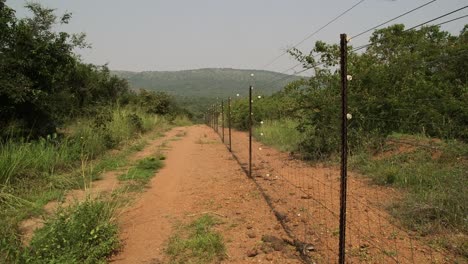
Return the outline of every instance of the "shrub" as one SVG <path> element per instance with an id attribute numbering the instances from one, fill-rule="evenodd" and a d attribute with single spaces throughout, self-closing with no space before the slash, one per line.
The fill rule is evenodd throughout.
<path id="1" fill-rule="evenodd" d="M 109 255 L 119 247 L 117 226 L 114 221 L 113 214 L 115 209 L 113 204 L 100 201 L 88 200 L 66 208 L 60 208 L 52 218 L 46 221 L 45 226 L 35 233 L 27 252 L 24 257 L 26 262 L 31 263 L 97 263 L 104 262 Z"/>

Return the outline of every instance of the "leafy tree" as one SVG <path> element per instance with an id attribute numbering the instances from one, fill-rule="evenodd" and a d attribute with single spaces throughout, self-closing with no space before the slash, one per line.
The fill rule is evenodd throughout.
<path id="1" fill-rule="evenodd" d="M 87 113 L 93 107 L 117 103 L 119 98 L 130 92 L 126 81 L 111 74 L 107 66 L 98 66 L 82 63 L 79 57 L 74 53 L 74 49 L 88 47 L 84 34 L 77 34 L 71 35 L 65 32 L 56 32 L 52 29 L 55 25 L 68 23 L 71 18 L 71 14 L 67 13 L 60 17 L 55 16 L 53 9 L 44 8 L 37 3 L 29 3 L 25 6 L 32 12 L 32 17 L 20 19 L 16 18 L 13 10 L 5 5 L 5 0 L 0 0 L 0 122 L 1 127 L 16 126 L 20 131 L 19 135 L 27 135 L 31 137 L 36 137 L 54 133 L 57 127 L 67 119 Z"/>

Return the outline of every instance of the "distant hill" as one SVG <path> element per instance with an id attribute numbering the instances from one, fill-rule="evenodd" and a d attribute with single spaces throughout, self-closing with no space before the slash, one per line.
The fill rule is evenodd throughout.
<path id="1" fill-rule="evenodd" d="M 281 89 L 288 83 L 298 77 L 288 78 L 288 75 L 275 72 L 259 70 L 245 70 L 222 68 L 208 68 L 204 69 L 177 71 L 147 71 L 143 72 L 113 71 L 114 74 L 128 80 L 131 87 L 135 89 L 142 88 L 149 90 L 164 91 L 179 97 L 184 97 L 225 98 L 239 94 L 245 96 L 248 92 L 249 83 L 253 83 L 256 93 L 270 94 Z M 255 77 L 250 77 L 252 72 Z M 283 79 L 280 81 L 275 81 L 279 79 Z"/>

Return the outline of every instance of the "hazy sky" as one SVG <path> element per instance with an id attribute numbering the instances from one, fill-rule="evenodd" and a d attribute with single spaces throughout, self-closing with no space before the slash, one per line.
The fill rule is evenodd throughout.
<path id="1" fill-rule="evenodd" d="M 101 65 L 109 62 L 110 69 L 135 71 L 152 70 L 177 70 L 214 67 L 220 67 L 250 69 L 260 69 L 287 48 L 295 44 L 359 1 L 356 0 L 224 0 L 105 0 L 43 0 L 38 2 L 48 7 L 57 9 L 58 14 L 68 11 L 74 13 L 70 24 L 59 28 L 68 32 L 85 32 L 92 49 L 79 51 L 85 61 Z M 366 0 L 361 4 L 321 32 L 298 47 L 308 52 L 318 38 L 328 42 L 339 43 L 339 33 L 355 34 L 429 1 L 430 0 Z M 439 0 L 395 22 L 412 26 L 467 5 L 468 0 Z M 288 56 L 284 56 L 265 69 L 269 70 L 283 71 L 296 63 Z M 28 14 L 23 7 L 25 0 L 7 0 L 7 5 L 17 10 L 17 16 L 22 17 Z M 457 34 L 468 21 L 468 17 L 443 26 L 444 29 Z M 438 23 L 457 17 L 468 14 L 468 8 L 434 22 Z M 367 43 L 368 34 L 353 41 L 352 45 L 356 46 Z"/>

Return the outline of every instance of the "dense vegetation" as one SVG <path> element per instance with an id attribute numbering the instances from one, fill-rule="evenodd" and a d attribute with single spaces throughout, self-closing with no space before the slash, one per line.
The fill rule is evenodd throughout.
<path id="1" fill-rule="evenodd" d="M 370 39 L 371 45 L 364 53 L 353 52 L 350 47 L 348 71 L 354 78 L 349 84 L 349 111 L 353 117 L 349 125 L 350 135 L 350 146 L 354 149 L 383 138 L 394 132 L 419 134 L 446 139 L 456 139 L 468 142 L 468 93 L 467 89 L 468 27 L 465 27 L 459 36 L 453 36 L 435 26 L 425 27 L 419 30 L 405 31 L 403 25 L 397 25 L 375 31 Z M 271 96 L 254 102 L 255 121 L 267 119 L 280 119 L 284 117 L 293 117 L 299 122 L 298 129 L 308 135 L 301 144 L 302 148 L 313 158 L 327 157 L 338 149 L 339 139 L 328 135 L 337 135 L 339 130 L 340 86 L 339 73 L 336 69 L 339 64 L 339 45 L 329 45 L 319 41 L 309 55 L 305 55 L 299 50 L 290 51 L 306 67 L 315 69 L 315 75 L 311 78 L 291 82 L 285 89 Z M 233 118 L 237 127 L 246 129 L 247 100 L 240 100 L 235 103 Z"/>
<path id="2" fill-rule="evenodd" d="M 142 72 L 112 71 L 113 74 L 126 79 L 133 88 L 142 88 L 150 90 L 161 91 L 167 92 L 173 95 L 189 97 L 204 97 L 219 98 L 231 96 L 237 94 L 246 95 L 248 92 L 248 87 L 252 82 L 257 86 L 265 87 L 265 84 L 270 83 L 272 79 L 279 79 L 288 75 L 269 71 L 253 70 L 246 70 L 219 68 L 204 69 L 177 71 L 168 71 L 160 72 L 154 71 Z M 270 94 L 279 90 L 287 84 L 287 81 L 281 81 L 271 85 L 262 92 Z M 250 77 L 253 72 L 254 77 Z"/>
<path id="3" fill-rule="evenodd" d="M 391 211 L 408 226 L 425 234 L 434 234 L 448 230 L 453 234 L 462 233 L 465 238 L 468 231 L 466 216 L 468 195 L 466 188 L 468 165 L 468 82 L 468 25 L 456 36 L 442 30 L 437 26 L 429 26 L 416 30 L 405 30 L 403 25 L 394 25 L 387 28 L 376 30 L 370 38 L 370 46 L 364 51 L 355 51 L 349 46 L 348 71 L 352 78 L 349 84 L 349 112 L 352 116 L 348 126 L 350 152 L 353 168 L 374 179 L 376 183 L 398 186 L 407 191 L 408 195 L 403 204 L 397 204 Z M 340 149 L 340 93 L 339 46 L 318 41 L 312 51 L 306 54 L 298 50 L 289 52 L 307 68 L 315 69 L 314 77 L 294 81 L 287 85 L 284 90 L 260 99 L 255 96 L 253 104 L 255 135 L 266 143 L 274 145 L 281 144 L 284 150 L 298 152 L 308 159 L 319 160 L 333 159 Z M 232 116 L 234 125 L 241 130 L 248 127 L 248 100 L 241 99 L 234 102 Z M 399 146 L 388 142 L 403 138 L 403 143 L 414 147 L 408 152 L 401 153 L 397 151 L 382 158 L 372 157 Z M 467 258 L 468 250 L 463 238 L 452 243 L 447 241 L 443 243 Z M 291 133 L 291 126 L 295 128 L 301 134 Z"/>
<path id="4" fill-rule="evenodd" d="M 111 74 L 106 66 L 97 66 L 85 63 L 74 53 L 74 49 L 87 47 L 84 34 L 75 34 L 71 35 L 65 32 L 56 32 L 52 29 L 60 24 L 67 24 L 71 18 L 71 14 L 67 13 L 60 17 L 55 16 L 52 9 L 45 8 L 36 3 L 30 3 L 26 6 L 32 13 L 32 17 L 19 19 L 15 17 L 15 12 L 2 1 L 0 3 L 0 125 L 3 129 L 1 137 L 10 136 L 13 128 L 16 136 L 20 135 L 35 138 L 55 133 L 58 127 L 70 120 L 83 115 L 93 115 L 104 106 L 142 102 L 153 109 L 147 109 L 158 114 L 168 114 L 172 98 L 162 93 L 149 93 L 139 94 L 131 91 L 126 81 Z"/>
<path id="5" fill-rule="evenodd" d="M 227 69 L 203 69 L 168 72 L 138 72 L 112 71 L 112 73 L 127 80 L 133 89 L 137 89 L 142 88 L 153 91 L 161 91 L 166 92 L 174 96 L 175 100 L 193 115 L 193 119 L 199 121 L 203 120 L 203 113 L 207 108 L 221 99 L 238 94 L 244 96 L 248 94 L 248 87 L 251 83 L 259 87 L 269 87 L 261 90 L 262 94 L 271 94 L 280 90 L 291 80 L 298 79 L 294 77 L 286 80 L 287 75 L 270 71 Z M 271 80 L 276 80 L 284 78 L 284 80 L 272 83 Z M 251 76 L 252 72 L 254 75 L 253 79 Z"/>
<path id="6" fill-rule="evenodd" d="M 50 217 L 43 208 L 49 201 L 62 199 L 67 190 L 89 186 L 89 182 L 100 177 L 100 173 L 125 165 L 127 155 L 137 150 L 129 144 L 142 147 L 138 140 L 143 134 L 158 128 L 159 133 L 168 128 L 170 122 L 180 120 L 178 116 L 188 114 L 176 105 L 172 96 L 162 92 L 130 90 L 126 80 L 112 75 L 106 66 L 97 66 L 85 63 L 74 53 L 75 49 L 88 47 L 83 34 L 73 35 L 56 30 L 71 19 L 71 13 L 57 18 L 52 9 L 45 8 L 35 2 L 25 5 L 32 13 L 31 17 L 17 18 L 14 11 L 5 4 L 5 0 L 0 0 L 0 128 L 0 233 L 0 263 L 100 263 L 118 247 L 117 228 L 113 217 L 114 206 L 111 201 L 89 200 L 60 210 Z M 41 215 L 48 218 L 44 227 L 34 235 L 30 245 L 22 245 L 20 224 L 22 220 Z M 121 150 L 109 152 L 110 148 Z"/>

